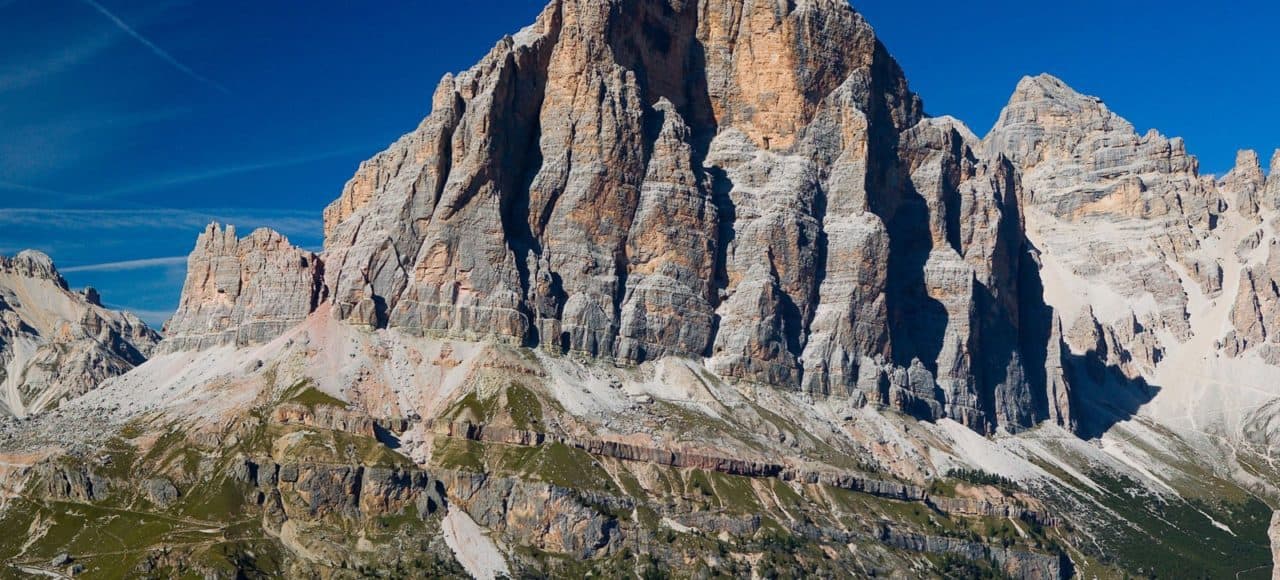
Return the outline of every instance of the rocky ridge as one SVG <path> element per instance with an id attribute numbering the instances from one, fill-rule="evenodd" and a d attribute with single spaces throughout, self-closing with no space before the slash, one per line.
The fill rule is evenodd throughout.
<path id="1" fill-rule="evenodd" d="M 343 321 L 370 328 L 388 327 L 425 336 L 497 341 L 636 364 L 671 356 L 703 359 L 721 376 L 829 397 L 866 400 L 928 419 L 952 418 L 982 432 L 1023 430 L 1045 420 L 1072 426 L 1070 386 L 1064 378 L 1054 315 L 1022 279 L 1035 273 L 1027 254 L 1015 167 L 1004 157 L 988 155 L 974 134 L 955 119 L 923 119 L 921 102 L 863 17 L 834 0 L 814 0 L 777 6 L 764 2 L 593 2 L 557 0 L 528 29 L 499 43 L 476 67 L 440 82 L 429 118 L 389 149 L 363 165 L 325 215 L 326 247 L 319 261 L 283 255 L 291 283 L 272 289 L 274 322 L 231 331 L 267 307 L 263 299 L 213 289 L 234 282 L 235 263 L 210 268 L 214 255 L 246 253 L 205 233 L 195 254 L 182 308 L 170 326 L 169 349 L 192 349 L 223 342 L 261 342 L 299 319 L 325 295 Z"/>
<path id="2" fill-rule="evenodd" d="M 1182 140 L 1138 131 L 1104 104 L 1047 75 L 1023 79 L 990 134 L 980 139 L 956 119 L 925 117 L 903 74 L 859 14 L 823 0 L 778 7 L 759 2 L 563 2 L 551 2 L 535 24 L 498 44 L 476 67 L 441 81 L 423 124 L 362 166 L 325 214 L 325 252 L 302 257 L 281 246 L 251 250 L 292 269 L 270 300 L 216 293 L 196 280 L 171 328 L 170 350 L 265 342 L 327 301 L 350 324 L 432 337 L 496 342 L 636 364 L 672 356 L 701 359 L 721 377 L 888 408 L 928 420 L 951 418 L 983 433 L 1020 431 L 1046 421 L 1091 435 L 1131 413 L 1169 373 L 1170 352 L 1196 351 L 1280 362 L 1268 316 L 1280 305 L 1271 273 L 1278 180 L 1263 173 L 1257 154 L 1242 152 L 1237 168 L 1220 179 L 1203 175 Z M 1082 398 L 1110 383 L 1135 403 L 1085 420 Z M 1216 303 L 1231 300 L 1229 333 L 1194 326 L 1197 295 Z M 280 319 L 237 330 L 246 314 L 219 311 L 270 311 Z M 208 249 L 193 254 L 194 272 L 210 281 Z M 768 63 L 753 62 L 752 46 L 768 47 L 780 57 Z"/>
<path id="3" fill-rule="evenodd" d="M 1182 140 L 1150 131 L 1143 136 L 1099 99 L 1078 93 L 1056 78 L 1044 75 L 1023 79 L 983 145 L 988 152 L 1009 158 L 1021 173 L 1028 238 L 1038 254 L 1046 300 L 1064 321 L 1075 389 L 1094 393 L 1098 384 L 1144 392 L 1150 384 L 1167 393 L 1144 412 L 1176 426 L 1187 422 L 1189 401 L 1208 400 L 1211 404 L 1192 404 L 1191 423 L 1204 423 L 1221 435 L 1236 439 L 1268 417 L 1240 413 L 1238 409 L 1267 409 L 1267 401 L 1280 395 L 1269 376 L 1280 371 L 1280 350 L 1271 327 L 1277 311 L 1276 205 L 1280 176 L 1265 172 L 1255 151 L 1240 151 L 1235 168 L 1221 177 L 1203 175 Z M 1122 404 L 1106 413 L 1123 417 L 1136 411 L 1136 404 Z M 1151 399 L 1153 391 L 1133 397 L 1139 404 Z M 1227 384 L 1242 387 L 1208 395 Z"/>
<path id="4" fill-rule="evenodd" d="M 49 257 L 39 252 L 27 251 L 10 258 L 0 256 L 0 366 L 0 379 L 0 413 L 23 417 L 56 408 L 61 402 L 83 395 L 106 379 L 123 374 L 145 361 L 160 337 L 133 315 L 104 308 L 96 291 L 91 288 L 81 292 L 71 291 Z"/>

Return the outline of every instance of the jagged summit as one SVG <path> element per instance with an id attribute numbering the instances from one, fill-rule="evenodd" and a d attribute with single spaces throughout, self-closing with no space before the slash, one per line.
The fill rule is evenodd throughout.
<path id="1" fill-rule="evenodd" d="M 45 253 L 35 250 L 23 250 L 11 258 L 0 256 L 0 270 L 17 275 L 48 280 L 65 289 L 67 285 L 66 281 L 57 270 L 51 258 Z"/>
<path id="2" fill-rule="evenodd" d="M 95 292 L 72 292 L 48 255 L 27 249 L 13 257 L 0 257 L 0 382 L 0 415 L 27 416 L 54 408 L 63 401 L 83 395 L 106 379 L 127 372 L 144 361 L 160 338 L 142 322 L 131 314 L 111 311 L 102 307 Z"/>
<path id="3" fill-rule="evenodd" d="M 1010 101 L 1031 100 L 1046 98 L 1068 101 L 1086 101 L 1101 104 L 1103 100 L 1099 97 L 1086 95 L 1074 89 L 1060 78 L 1048 73 L 1024 76 L 1017 85 Z"/>

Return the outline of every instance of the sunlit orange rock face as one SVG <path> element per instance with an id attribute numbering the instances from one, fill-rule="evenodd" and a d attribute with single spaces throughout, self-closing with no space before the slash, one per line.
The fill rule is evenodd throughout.
<path id="1" fill-rule="evenodd" d="M 703 358 L 722 376 L 826 395 L 864 397 L 932 418 L 951 416 L 984 432 L 1004 423 L 1017 430 L 1049 417 L 1069 425 L 1068 396 L 1060 374 L 1051 315 L 1022 325 L 1019 273 L 1024 266 L 1016 174 L 1005 159 L 985 155 L 979 139 L 957 121 L 923 119 L 921 102 L 864 19 L 840 0 L 561 1 L 550 4 L 532 27 L 500 42 L 476 67 L 441 81 L 429 118 L 390 148 L 365 164 L 326 213 L 325 288 L 339 316 L 351 323 L 427 335 L 500 341 L 637 363 L 668 356 Z M 1051 417 L 1047 400 L 1063 401 Z"/>

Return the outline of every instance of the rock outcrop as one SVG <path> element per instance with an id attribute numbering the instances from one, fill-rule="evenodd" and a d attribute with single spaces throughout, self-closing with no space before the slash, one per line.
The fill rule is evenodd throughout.
<path id="1" fill-rule="evenodd" d="M 235 228 L 211 224 L 199 238 L 188 262 L 188 272 L 178 310 L 165 326 L 165 340 L 161 348 L 165 352 L 205 349 L 222 345 L 244 346 L 269 341 L 306 318 L 323 298 L 323 265 L 317 255 L 291 246 L 286 238 L 271 230 L 261 229 L 242 239 L 237 237 Z"/>
<path id="2" fill-rule="evenodd" d="M 169 325 L 168 351 L 263 342 L 285 331 L 327 300 L 337 318 L 354 325 L 415 335 L 503 343 L 634 364 L 670 357 L 701 359 L 720 377 L 891 408 L 924 419 L 952 418 L 980 432 L 1019 431 L 1045 421 L 1077 429 L 1083 382 L 1148 384 L 1180 343 L 1279 364 L 1280 264 L 1274 258 L 1280 178 L 1265 175 L 1258 154 L 1241 152 L 1236 168 L 1220 179 L 1203 175 L 1181 140 L 1138 131 L 1104 104 L 1047 75 L 1022 80 L 991 133 L 981 140 L 956 119 L 926 117 L 905 76 L 861 16 L 838 0 L 773 3 L 754 0 L 555 1 L 527 29 L 498 43 L 475 67 L 440 82 L 428 117 L 413 131 L 363 165 L 325 213 L 325 250 L 318 256 L 294 249 L 277 235 L 260 231 L 244 240 L 212 227 L 198 243 L 180 310 Z M 1232 302 L 1229 332 L 1193 327 L 1193 305 Z"/>
<path id="3" fill-rule="evenodd" d="M 1239 419 L 1222 420 L 1240 408 L 1259 409 L 1279 395 L 1272 375 L 1280 370 L 1280 290 L 1280 260 L 1276 197 L 1280 189 L 1280 176 L 1265 173 L 1257 152 L 1240 151 L 1234 168 L 1221 177 L 1203 175 L 1181 139 L 1164 137 L 1153 130 L 1143 135 L 1098 99 L 1078 93 L 1058 79 L 1044 75 L 1023 79 L 984 144 L 987 154 L 1007 156 L 1021 175 L 1026 232 L 1041 259 L 1040 278 L 1046 301 L 1057 309 L 1067 327 L 1072 363 L 1064 370 L 1073 389 L 1106 398 L 1098 406 L 1120 409 L 1121 418 L 1151 399 L 1150 384 L 1169 394 L 1148 412 L 1173 422 L 1192 417 L 1235 439 L 1251 429 Z M 1126 385 L 1141 387 L 1122 395 L 1112 387 Z M 1230 396 L 1215 390 L 1230 384 Z M 1116 405 L 1134 393 L 1133 402 Z M 1280 167 L 1280 151 L 1271 166 Z"/>
<path id="4" fill-rule="evenodd" d="M 36 467 L 35 471 L 42 487 L 41 492 L 48 497 L 57 500 L 66 500 L 86 502 L 101 501 L 111 496 L 111 480 L 96 474 L 93 469 L 81 466 L 66 466 L 49 463 L 42 463 Z"/>
<path id="5" fill-rule="evenodd" d="M 1015 550 L 947 537 L 931 536 L 901 532 L 887 526 L 882 532 L 881 541 L 894 546 L 913 551 L 930 554 L 958 556 L 974 561 L 991 561 L 1002 574 L 1012 578 L 1031 580 L 1055 580 L 1070 577 L 1063 563 L 1067 556 L 1054 555 Z"/>
<path id="6" fill-rule="evenodd" d="M 325 214 L 325 282 L 338 316 L 354 324 L 465 339 L 494 340 L 637 363 L 669 356 L 706 358 L 720 375 L 832 397 L 885 390 L 881 403 L 931 418 L 951 417 L 981 431 L 1022 429 L 1049 417 L 1049 382 L 1052 321 L 1022 289 L 1026 252 L 1015 169 L 1005 158 L 986 156 L 979 140 L 958 121 L 922 119 L 922 104 L 866 21 L 841 1 L 811 0 L 782 4 L 744 0 L 657 2 L 556 0 L 531 27 L 499 43 L 476 67 L 440 82 L 430 116 L 414 131 L 364 165 Z"/>
<path id="7" fill-rule="evenodd" d="M 1246 265 L 1242 268 L 1237 294 L 1231 311 L 1232 332 L 1225 341 L 1226 351 L 1234 357 L 1264 345 L 1280 345 L 1280 285 L 1280 240 L 1272 238 L 1266 250 L 1265 262 Z M 1280 364 L 1280 360 L 1274 360 L 1272 364 Z"/>
<path id="8" fill-rule="evenodd" d="M 0 378 L 0 415 L 28 416 L 54 408 L 64 400 L 77 397 L 95 388 L 104 380 L 125 373 L 145 361 L 160 337 L 133 315 L 109 310 L 103 307 L 96 291 L 92 289 L 81 292 L 71 291 L 49 257 L 39 252 L 25 251 L 12 258 L 0 257 Z"/>
<path id="9" fill-rule="evenodd" d="M 413 508 L 422 518 L 444 507 L 444 488 L 442 483 L 420 470 L 388 467 L 304 464 L 279 464 L 267 459 L 246 460 L 243 464 L 241 482 L 254 486 L 256 500 L 278 524 L 286 520 L 312 521 L 331 516 L 348 519 L 406 513 L 406 508 Z M 282 501 L 282 496 L 287 496 L 296 501 Z"/>

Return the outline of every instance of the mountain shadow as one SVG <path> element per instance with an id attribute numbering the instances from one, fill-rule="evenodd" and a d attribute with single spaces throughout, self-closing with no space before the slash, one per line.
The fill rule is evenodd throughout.
<path id="1" fill-rule="evenodd" d="M 1151 401 L 1160 389 L 1147 383 L 1143 378 L 1128 378 L 1119 367 L 1106 364 L 1106 355 L 1095 350 L 1081 355 L 1074 354 L 1059 336 L 1057 345 L 1053 345 L 1053 325 L 1058 314 L 1044 299 L 1045 289 L 1041 276 L 1037 249 L 1028 240 L 1020 269 L 1019 289 L 1021 324 L 1020 348 L 1024 358 L 1035 416 L 1039 422 L 1050 418 L 1048 393 L 1050 385 L 1046 369 L 1052 346 L 1056 346 L 1061 355 L 1061 362 L 1070 391 L 1071 412 L 1076 425 L 1076 434 L 1086 440 L 1098 438 L 1118 423 L 1131 419 L 1143 405 Z"/>
<path id="2" fill-rule="evenodd" d="M 1142 407 L 1154 399 L 1161 389 L 1148 383 L 1142 378 L 1129 378 L 1116 366 L 1107 364 L 1096 351 L 1091 351 L 1083 355 L 1064 353 L 1064 365 L 1073 390 L 1073 411 L 1077 420 L 1077 435 L 1086 440 L 1098 439 L 1118 423 L 1132 419 Z"/>

